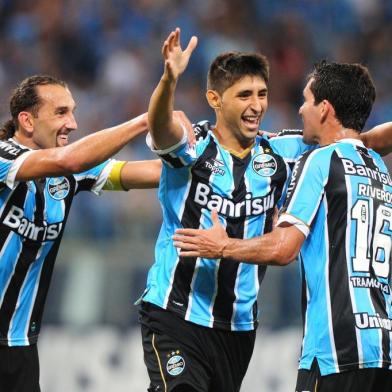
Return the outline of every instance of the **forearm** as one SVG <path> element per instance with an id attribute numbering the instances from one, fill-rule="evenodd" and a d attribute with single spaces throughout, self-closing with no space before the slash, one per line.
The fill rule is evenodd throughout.
<path id="1" fill-rule="evenodd" d="M 360 136 L 366 147 L 371 148 L 383 156 L 392 153 L 392 122 L 387 122 L 382 124 L 381 124 L 362 134 Z"/>
<path id="2" fill-rule="evenodd" d="M 173 119 L 174 95 L 177 81 L 173 79 L 170 79 L 164 74 L 153 93 L 148 108 L 148 121 L 150 133 L 156 148 L 163 149 L 170 147 L 182 139 L 183 131 L 179 123 Z"/>
<path id="3" fill-rule="evenodd" d="M 152 160 L 148 161 L 143 161 L 127 162 L 123 167 L 121 171 L 121 175 L 120 179 L 122 187 L 126 190 L 133 189 L 145 189 L 156 188 L 158 187 L 161 173 L 162 164 L 160 160 Z"/>
<path id="4" fill-rule="evenodd" d="M 258 237 L 245 240 L 230 238 L 222 246 L 222 257 L 231 259 L 240 260 L 251 264 L 272 265 L 287 265 L 296 258 L 298 252 L 287 247 L 282 237 L 271 233 Z"/>
<path id="5" fill-rule="evenodd" d="M 146 115 L 142 115 L 124 123 L 95 133 L 87 136 L 67 146 L 48 149 L 37 150 L 28 157 L 19 170 L 17 174 L 17 180 L 26 180 L 48 176 L 56 176 L 77 173 L 91 168 L 97 165 L 111 157 L 134 138 L 143 133 L 147 132 L 147 124 Z"/>
<path id="6" fill-rule="evenodd" d="M 119 125 L 109 128 L 87 136 L 65 147 L 59 152 L 65 156 L 71 157 L 74 162 L 74 167 L 70 167 L 73 172 L 84 171 L 108 159 L 118 152 L 122 148 L 136 137 L 147 131 L 147 125 L 146 116 L 143 115 Z"/>

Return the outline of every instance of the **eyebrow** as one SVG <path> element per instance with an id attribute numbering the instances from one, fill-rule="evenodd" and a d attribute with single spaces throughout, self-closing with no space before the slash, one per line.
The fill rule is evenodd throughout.
<path id="1" fill-rule="evenodd" d="M 71 107 L 69 106 L 60 106 L 55 108 L 55 113 L 63 111 L 69 111 Z M 74 112 L 76 109 L 76 105 L 72 108 L 72 112 Z"/>
<path id="2" fill-rule="evenodd" d="M 238 91 L 237 95 L 238 94 L 251 93 L 254 91 L 251 89 L 246 89 Z M 259 90 L 258 89 L 258 93 L 262 92 L 265 93 L 263 92 L 268 92 L 268 89 L 267 88 L 263 88 Z"/>

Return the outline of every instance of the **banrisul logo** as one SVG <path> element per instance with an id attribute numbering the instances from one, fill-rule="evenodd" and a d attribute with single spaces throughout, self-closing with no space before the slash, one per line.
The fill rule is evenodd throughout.
<path id="1" fill-rule="evenodd" d="M 47 186 L 48 192 L 51 197 L 56 200 L 61 200 L 65 198 L 68 194 L 70 190 L 70 184 L 67 178 L 63 177 L 59 177 L 57 178 L 50 178 Z"/>
<path id="2" fill-rule="evenodd" d="M 167 355 L 168 359 L 169 358 L 166 364 L 166 369 L 168 373 L 172 376 L 177 376 L 183 372 L 185 368 L 185 362 L 184 358 L 180 355 L 180 351 L 176 349 L 176 352 L 173 352 Z"/>
<path id="3" fill-rule="evenodd" d="M 269 177 L 275 174 L 277 170 L 277 163 L 275 159 L 272 155 L 266 154 L 262 153 L 264 154 L 259 154 L 254 157 L 252 163 L 253 170 L 259 175 L 265 177 Z"/>

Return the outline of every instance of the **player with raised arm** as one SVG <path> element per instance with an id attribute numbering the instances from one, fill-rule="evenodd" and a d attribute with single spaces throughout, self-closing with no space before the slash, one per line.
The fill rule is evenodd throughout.
<path id="1" fill-rule="evenodd" d="M 216 123 L 213 128 L 203 121 L 195 127 L 197 141 L 195 147 L 188 146 L 182 126 L 172 117 L 175 89 L 180 75 L 185 71 L 197 41 L 194 36 L 184 51 L 180 45 L 180 32 L 177 28 L 163 44 L 164 72 L 152 96 L 149 107 L 149 121 L 152 147 L 162 159 L 163 165 L 159 194 L 163 212 L 163 223 L 156 246 L 154 264 L 149 272 L 146 291 L 142 298 L 141 321 L 145 361 L 151 381 L 149 391 L 238 391 L 250 360 L 253 349 L 258 316 L 256 298 L 266 268 L 241 263 L 241 257 L 232 265 L 220 260 L 193 259 L 187 262 L 179 255 L 170 238 L 178 227 L 209 227 L 211 223 L 211 210 L 216 207 L 223 216 L 228 233 L 237 238 L 251 238 L 271 230 L 275 207 L 283 201 L 286 182 L 290 174 L 290 166 L 309 146 L 303 143 L 301 132 L 292 131 L 270 140 L 257 135 L 261 120 L 267 108 L 268 98 L 268 63 L 265 57 L 256 53 L 227 52 L 217 57 L 210 66 L 206 98 L 216 114 Z"/>
<path id="2" fill-rule="evenodd" d="M 386 392 L 392 390 L 392 334 L 391 274 L 392 222 L 392 179 L 380 156 L 361 142 L 359 135 L 370 113 L 375 97 L 375 89 L 367 69 L 361 65 L 320 62 L 310 76 L 304 91 L 304 103 L 299 110 L 304 122 L 304 137 L 308 142 L 319 144 L 321 148 L 303 155 L 295 165 L 286 203 L 276 228 L 269 234 L 249 240 L 230 239 L 221 223 L 224 219 L 215 212 L 213 216 L 214 226 L 209 230 L 179 229 L 174 238 L 182 256 L 189 258 L 190 264 L 195 257 L 218 259 L 233 264 L 239 257 L 247 262 L 260 265 L 272 264 L 285 265 L 296 259 L 298 252 L 304 283 L 304 334 L 296 390 L 300 392 L 305 391 Z"/>
<path id="3" fill-rule="evenodd" d="M 68 145 L 68 135 L 78 127 L 74 116 L 75 102 L 65 83 L 50 76 L 34 76 L 26 79 L 15 89 L 10 100 L 10 110 L 12 118 L 1 130 L 0 153 L 0 336 L 0 392 L 39 392 L 39 362 L 36 342 L 40 331 L 43 310 L 56 257 L 73 197 L 81 191 L 91 191 L 97 194 L 103 189 L 113 190 L 157 187 L 162 166 L 159 161 L 139 162 L 121 162 L 108 159 L 137 136 L 147 131 L 147 116 L 143 115 L 117 126 L 87 136 L 74 143 Z"/>

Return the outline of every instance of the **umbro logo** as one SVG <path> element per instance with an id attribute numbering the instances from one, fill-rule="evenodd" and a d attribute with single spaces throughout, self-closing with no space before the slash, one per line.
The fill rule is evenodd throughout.
<path id="1" fill-rule="evenodd" d="M 223 176 L 225 173 L 224 167 L 224 163 L 221 161 L 220 160 L 211 158 L 210 160 L 205 161 L 205 167 L 209 170 L 214 174 Z"/>

